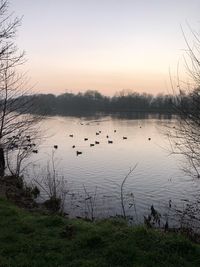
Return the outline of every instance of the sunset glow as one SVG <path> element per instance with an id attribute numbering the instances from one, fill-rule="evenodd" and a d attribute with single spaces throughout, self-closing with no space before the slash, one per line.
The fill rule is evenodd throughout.
<path id="1" fill-rule="evenodd" d="M 131 89 L 135 91 L 153 93 L 161 92 L 166 93 L 169 89 L 169 69 L 175 72 L 179 61 L 183 63 L 183 55 L 186 45 L 181 30 L 181 24 L 189 39 L 190 34 L 187 23 L 194 29 L 199 29 L 199 18 L 200 2 L 196 0 L 188 1 L 189 0 L 167 1 L 155 0 L 151 1 L 127 0 L 123 1 L 117 0 L 98 1 L 86 0 L 59 0 L 59 4 L 52 0 L 33 1 L 29 0 L 11 0 L 10 6 L 17 16 L 24 16 L 17 40 L 19 48 L 26 51 L 28 61 L 24 68 L 28 71 L 32 84 L 35 84 L 35 91 L 56 94 L 68 91 L 76 92 L 91 89 L 98 90 L 104 94 L 111 95 L 123 89 Z"/>

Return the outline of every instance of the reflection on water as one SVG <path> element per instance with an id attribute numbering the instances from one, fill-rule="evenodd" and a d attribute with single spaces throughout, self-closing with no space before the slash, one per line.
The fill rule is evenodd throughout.
<path id="1" fill-rule="evenodd" d="M 86 201 L 87 194 L 95 196 L 95 216 L 109 216 L 117 214 L 121 214 L 120 197 L 120 186 L 124 177 L 128 173 L 129 169 L 137 163 L 137 167 L 127 180 L 124 188 L 126 203 L 127 213 L 135 215 L 135 212 L 140 219 L 146 214 L 152 203 L 159 210 L 163 210 L 167 207 L 170 200 L 174 203 L 182 205 L 181 199 L 191 199 L 195 197 L 200 187 L 197 181 L 185 176 L 180 170 L 180 158 L 170 155 L 168 148 L 168 142 L 161 133 L 163 125 L 175 123 L 170 116 L 162 117 L 158 115 L 136 114 L 124 114 L 106 116 L 96 115 L 88 117 L 54 117 L 46 118 L 43 123 L 43 127 L 45 134 L 49 136 L 42 144 L 37 155 L 33 155 L 31 159 L 35 166 L 34 170 L 34 177 L 44 174 L 47 163 L 51 156 L 54 145 L 59 146 L 55 153 L 57 174 L 67 180 L 67 184 L 69 189 L 69 194 L 66 203 L 66 211 L 70 211 L 70 215 L 83 215 L 88 209 Z M 83 153 L 77 156 L 76 150 Z M 122 138 L 127 136 L 127 140 Z M 108 144 L 108 140 L 113 142 Z M 94 143 L 94 147 L 89 145 Z"/>

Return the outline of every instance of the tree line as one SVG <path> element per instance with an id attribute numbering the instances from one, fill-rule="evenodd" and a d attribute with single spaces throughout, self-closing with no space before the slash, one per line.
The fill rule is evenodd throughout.
<path id="1" fill-rule="evenodd" d="M 183 108 L 188 111 L 194 107 L 191 100 L 196 93 L 199 88 L 189 93 L 182 91 L 175 95 L 173 94 L 159 94 L 155 96 L 151 94 L 134 92 L 128 91 L 127 93 L 125 90 L 118 93 L 111 97 L 103 95 L 99 92 L 95 90 L 88 90 L 83 93 L 80 92 L 76 94 L 67 92 L 63 94 L 57 96 L 53 94 L 37 94 L 26 96 L 22 96 L 17 100 L 21 103 L 29 101 L 33 103 L 32 107 L 29 107 L 29 113 L 37 113 L 41 115 L 70 115 L 94 112 L 141 112 L 167 114 L 175 114 L 179 113 L 179 107 Z M 24 106 L 20 104 L 20 106 Z"/>
<path id="2" fill-rule="evenodd" d="M 95 90 L 89 90 L 83 93 L 80 92 L 76 94 L 67 92 L 63 94 L 57 96 L 52 94 L 37 94 L 30 96 L 23 96 L 18 100 L 26 102 L 28 97 L 30 99 L 34 102 L 33 108 L 29 109 L 31 113 L 38 113 L 42 115 L 69 115 L 78 113 L 103 112 L 149 112 L 164 113 L 168 113 L 172 114 L 176 112 L 174 105 L 177 98 L 172 95 L 167 95 L 159 94 L 155 96 L 145 93 L 130 92 L 122 91 L 118 93 L 111 97 L 103 95 L 99 92 Z"/>

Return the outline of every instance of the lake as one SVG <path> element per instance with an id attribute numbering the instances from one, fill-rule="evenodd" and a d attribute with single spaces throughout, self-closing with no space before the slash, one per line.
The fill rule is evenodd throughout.
<path id="1" fill-rule="evenodd" d="M 147 115 L 128 115 L 101 115 L 86 117 L 46 117 L 42 123 L 41 129 L 44 135 L 44 137 L 39 148 L 39 153 L 32 156 L 30 161 L 34 164 L 29 167 L 29 179 L 40 179 L 46 175 L 47 171 L 47 162 L 51 160 L 53 152 L 56 173 L 57 177 L 66 181 L 66 185 L 68 192 L 65 204 L 65 211 L 72 216 L 89 216 L 93 207 L 95 217 L 107 217 L 122 214 L 120 195 L 120 186 L 124 178 L 131 168 L 137 164 L 136 168 L 127 179 L 123 191 L 126 213 L 133 216 L 135 221 L 141 221 L 144 215 L 148 214 L 152 203 L 156 209 L 163 214 L 169 212 L 169 200 L 173 205 L 183 209 L 188 200 L 194 200 L 199 193 L 200 185 L 198 180 L 193 179 L 185 174 L 181 169 L 181 156 L 170 155 L 169 143 L 163 132 L 165 126 L 173 125 L 176 121 L 169 116 Z M 83 153 L 77 156 L 76 150 Z M 55 144 L 59 147 L 57 149 L 53 148 Z M 108 140 L 114 142 L 109 144 Z M 127 136 L 127 140 L 122 138 Z M 96 145 L 95 141 L 100 142 Z M 90 143 L 95 145 L 91 147 Z M 85 142 L 84 138 L 88 138 Z"/>

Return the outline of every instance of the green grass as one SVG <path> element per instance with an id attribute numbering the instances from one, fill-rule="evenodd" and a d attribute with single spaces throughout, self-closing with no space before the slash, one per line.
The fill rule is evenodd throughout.
<path id="1" fill-rule="evenodd" d="M 77 267 L 139 267 L 167 267 L 174 266 L 179 267 L 189 266 L 187 267 L 200 266 L 200 246 L 192 243 L 181 235 L 175 234 L 167 234 L 154 230 L 148 230 L 143 227 L 129 227 L 121 221 L 117 220 L 107 220 L 95 223 L 91 223 L 80 220 L 68 220 L 58 216 L 48 216 L 35 213 L 30 213 L 18 208 L 4 200 L 0 200 L 0 267 L 29 267 L 46 267 L 50 266 L 54 267 L 58 266 Z"/>

